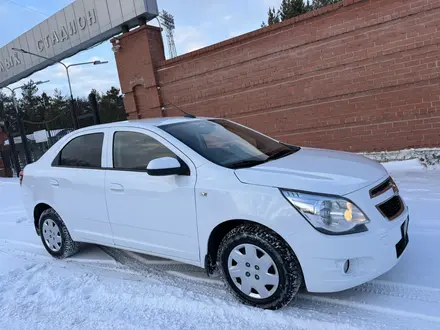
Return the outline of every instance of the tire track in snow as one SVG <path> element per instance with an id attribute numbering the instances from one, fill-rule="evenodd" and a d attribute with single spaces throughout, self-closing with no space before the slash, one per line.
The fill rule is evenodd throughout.
<path id="1" fill-rule="evenodd" d="M 124 251 L 114 249 L 102 248 L 105 252 L 112 250 L 110 254 L 118 262 L 115 266 L 88 262 L 82 263 L 80 259 L 76 260 L 54 261 L 49 255 L 45 256 L 32 252 L 15 250 L 15 254 L 27 260 L 35 262 L 35 257 L 43 262 L 44 267 L 54 263 L 60 263 L 64 269 L 78 264 L 84 272 L 106 277 L 117 277 L 130 281 L 143 282 L 147 285 L 154 284 L 170 286 L 188 293 L 192 298 L 194 294 L 206 299 L 208 304 L 213 303 L 218 299 L 231 308 L 241 305 L 225 291 L 223 283 L 217 279 L 208 278 L 200 268 L 176 263 L 172 265 L 161 263 L 156 264 L 139 256 L 135 259 Z M 350 301 L 316 296 L 304 293 L 299 295 L 296 301 L 282 310 L 276 312 L 281 317 L 304 321 L 314 320 L 331 324 L 337 323 L 343 326 L 351 324 L 364 328 L 402 329 L 400 322 L 387 316 L 402 316 L 399 312 L 390 314 L 380 307 L 361 304 Z M 426 328 L 432 327 L 432 319 L 421 317 L 424 322 L 431 322 Z M 172 266 L 180 270 L 174 271 L 170 270 L 165 272 L 164 267 L 169 270 Z M 415 314 L 408 317 L 420 318 L 420 314 Z M 362 312 L 366 310 L 375 314 Z"/>
<path id="2" fill-rule="evenodd" d="M 369 283 L 374 283 L 386 285 L 391 285 L 404 288 L 411 288 L 419 290 L 425 290 L 429 291 L 436 292 L 440 293 L 440 288 L 436 288 L 424 286 L 417 285 L 405 283 L 400 283 L 392 282 L 384 280 L 374 280 Z"/>
<path id="3" fill-rule="evenodd" d="M 297 317 L 305 312 L 312 317 L 325 322 L 331 322 L 335 315 L 348 315 L 340 322 L 347 322 L 351 324 L 361 325 L 366 328 L 402 329 L 402 322 L 397 318 L 416 319 L 423 322 L 418 324 L 418 328 L 430 328 L 437 327 L 440 322 L 440 317 L 405 311 L 345 299 L 321 296 L 307 293 L 300 293 L 295 302 L 281 311 L 286 315 Z M 158 276 L 163 283 L 190 290 L 195 293 L 216 299 L 220 297 L 228 301 L 235 300 L 226 293 L 223 282 L 218 279 L 207 277 L 202 269 L 192 266 L 171 261 L 175 265 L 160 262 L 156 264 L 147 257 L 137 254 L 135 259 L 130 260 L 131 252 L 118 250 L 111 251 L 111 255 L 115 252 L 121 256 L 116 256 L 116 261 L 123 255 L 126 259 L 124 265 L 131 268 L 134 262 L 138 272 L 147 272 L 148 276 Z M 403 297 L 391 292 L 388 296 L 406 299 L 406 297 L 417 300 L 433 303 L 435 298 L 427 298 L 422 295 L 426 290 L 410 287 L 405 287 L 406 293 Z M 373 295 L 387 295 L 387 292 L 378 292 L 381 290 L 394 287 L 381 282 L 368 284 L 367 291 L 369 286 L 377 288 L 366 293 Z M 397 288 L 403 286 L 399 284 Z"/>
<path id="4" fill-rule="evenodd" d="M 440 289 L 433 288 L 427 287 L 417 287 L 409 285 L 393 283 L 394 282 L 376 281 L 372 281 L 359 286 L 352 289 L 354 291 L 365 293 L 370 293 L 401 298 L 412 300 L 428 302 L 439 304 L 439 312 L 440 310 Z"/>
<path id="5" fill-rule="evenodd" d="M 134 252 L 128 251 L 123 251 L 126 255 L 131 257 L 146 265 L 184 265 L 184 264 L 179 262 L 160 258 L 160 261 L 158 258 L 151 260 L 147 259 L 143 257 L 139 254 Z"/>
<path id="6" fill-rule="evenodd" d="M 120 263 L 116 266 L 102 264 L 82 263 L 81 260 L 76 261 L 68 260 L 55 260 L 49 255 L 43 255 L 37 254 L 27 251 L 16 251 L 14 255 L 29 264 L 22 267 L 25 271 L 35 270 L 26 275 L 26 278 L 30 280 L 38 272 L 42 272 L 46 269 L 50 269 L 55 263 L 59 267 L 67 269 L 72 266 L 75 266 L 74 272 L 78 272 L 79 268 L 88 276 L 116 277 L 124 280 L 131 281 L 141 282 L 147 285 L 155 284 L 170 287 L 174 287 L 178 290 L 184 290 L 191 298 L 197 301 L 206 301 L 208 309 L 213 304 L 218 305 L 219 300 L 224 307 L 227 306 L 233 310 L 237 309 L 242 309 L 246 310 L 250 307 L 243 305 L 227 294 L 221 281 L 217 281 L 206 278 L 194 278 L 190 275 L 183 276 L 181 272 L 177 272 L 167 275 L 167 272 L 160 271 L 158 276 L 152 275 L 153 271 L 141 263 L 141 269 L 136 269 L 131 264 L 129 268 L 124 261 L 125 266 Z M 280 327 L 280 329 L 290 329 L 295 328 L 292 324 L 302 323 L 307 324 L 309 323 L 317 325 L 319 329 L 356 329 L 357 327 L 350 325 L 348 321 L 340 320 L 335 321 L 333 316 L 313 311 L 312 317 L 309 310 L 291 306 L 282 311 L 277 311 L 270 317 L 274 317 L 281 323 L 291 324 L 291 326 Z M 372 324 L 370 321 L 366 322 L 361 318 L 354 317 L 351 319 L 356 320 L 356 325 L 364 325 L 361 327 L 367 327 Z M 12 272 L 20 275 L 23 271 L 13 270 Z M 15 250 L 2 250 L 0 252 L 9 253 Z M 22 286 L 19 290 L 25 290 L 27 286 Z M 376 323 L 376 328 L 379 328 L 380 323 Z M 77 290 L 83 290 L 79 286 Z M 303 315 L 304 310 L 308 313 Z M 260 311 L 266 313 L 271 311 Z M 197 298 L 197 296 L 203 297 L 205 298 Z M 162 267 L 163 263 L 158 265 Z M 251 311 L 256 309 L 250 308 Z M 33 287 L 29 289 L 33 291 Z"/>
<path id="7" fill-rule="evenodd" d="M 81 259 L 75 260 L 66 259 L 65 264 L 80 264 L 85 270 L 90 269 L 105 276 L 105 271 L 110 271 L 128 275 L 129 279 L 150 281 L 186 289 L 213 299 L 220 298 L 229 302 L 236 301 L 225 292 L 223 283 L 218 279 L 206 277 L 203 270 L 193 266 L 158 258 L 153 260 L 136 253 L 103 247 L 102 249 L 118 262 L 115 266 L 101 265 L 83 261 Z M 440 323 L 440 317 L 405 311 L 359 302 L 353 300 L 322 296 L 305 293 L 301 293 L 298 297 L 297 302 L 291 306 L 287 307 L 284 313 L 298 317 L 298 312 L 304 310 L 319 314 L 314 316 L 323 321 L 330 321 L 329 317 L 332 313 L 326 314 L 326 310 L 345 314 L 349 308 L 354 308 L 393 316 L 419 319 L 431 323 Z M 372 295 L 388 296 L 401 299 L 421 301 L 431 303 L 438 303 L 440 299 L 440 289 L 421 287 L 376 280 L 351 290 Z M 20 250 L 21 256 L 38 256 L 45 260 L 51 260 L 50 256 L 43 256 L 38 253 Z M 371 319 L 358 313 L 357 324 L 373 325 Z M 41 252 L 40 246 L 27 242 L 13 241 L 3 242 L 12 243 L 39 249 L 34 252 Z M 308 302 L 315 303 L 310 310 Z M 379 328 L 382 321 L 375 323 Z M 117 267 L 118 264 L 125 267 Z"/>
<path id="8" fill-rule="evenodd" d="M 352 308 L 354 307 L 367 310 L 374 312 L 384 313 L 400 317 L 411 318 L 415 318 L 431 322 L 440 323 L 440 317 L 428 315 L 406 311 L 399 310 L 386 307 L 357 302 L 352 300 L 348 300 L 332 298 L 323 296 L 311 295 L 306 295 L 302 294 L 299 296 L 303 299 L 311 300 L 319 302 L 337 304 L 342 306 L 346 306 Z"/>
<path id="9" fill-rule="evenodd" d="M 428 302 L 440 303 L 440 289 L 413 285 L 408 284 L 391 282 L 378 280 L 374 280 L 354 288 L 350 290 L 359 292 L 375 294 L 421 301 Z M 201 268 L 165 259 L 154 260 L 150 260 L 148 255 L 144 257 L 140 254 L 127 251 L 123 251 L 123 253 L 129 256 L 133 256 L 139 262 L 147 266 L 156 266 L 158 269 L 163 270 L 167 269 L 166 272 L 172 275 L 177 276 L 191 280 L 210 283 L 222 284 L 221 280 L 206 276 L 202 277 L 199 276 L 205 273 Z"/>
<path id="10" fill-rule="evenodd" d="M 213 301 L 220 299 L 226 303 L 235 306 L 244 306 L 239 302 L 226 291 L 223 282 L 207 277 L 202 278 L 204 271 L 200 268 L 184 264 L 173 265 L 180 270 L 169 270 L 171 265 L 158 264 L 154 265 L 140 255 L 134 259 L 130 258 L 131 252 L 127 253 L 127 251 L 103 247 L 103 250 L 123 265 L 143 275 L 149 279 L 152 277 L 157 279 L 165 285 L 172 286 L 178 289 L 183 289 L 194 294 L 200 295 Z M 321 322 L 335 323 L 334 315 L 308 310 L 306 314 L 303 309 L 293 305 L 285 308 L 274 313 L 281 313 L 284 317 L 302 321 L 315 320 Z M 362 324 L 364 328 L 373 323 L 377 325 L 378 329 L 382 323 L 371 320 L 366 321 L 360 318 L 355 325 Z M 351 324 L 350 320 L 338 320 L 338 324 L 343 328 L 358 328 L 347 325 Z M 313 317 L 309 317 L 312 312 Z"/>
<path id="11" fill-rule="evenodd" d="M 395 285 L 391 284 L 369 282 L 359 287 L 352 289 L 354 291 L 402 298 L 407 299 L 438 303 L 440 302 L 440 291 L 433 288 L 418 288 L 402 285 Z M 440 317 L 432 316 L 419 313 L 409 312 L 380 306 L 357 302 L 352 300 L 327 297 L 306 293 L 300 293 L 298 296 L 298 300 L 309 300 L 322 303 L 339 305 L 344 306 L 356 307 L 360 309 L 365 309 L 370 311 L 383 313 L 391 315 L 401 316 L 420 319 L 431 322 L 440 323 Z M 167 273 L 184 279 L 191 280 L 198 283 L 210 283 L 217 286 L 223 286 L 223 283 L 219 279 L 201 278 L 197 278 L 192 275 L 183 273 L 176 271 L 167 271 Z M 419 293 L 424 292 L 428 297 Z"/>
<path id="12" fill-rule="evenodd" d="M 11 240 L 7 239 L 1 239 L 0 242 L 0 244 L 3 243 L 16 245 L 20 245 L 30 247 L 41 250 L 43 249 L 44 251 L 44 247 L 40 244 L 36 244 L 24 241 Z"/>

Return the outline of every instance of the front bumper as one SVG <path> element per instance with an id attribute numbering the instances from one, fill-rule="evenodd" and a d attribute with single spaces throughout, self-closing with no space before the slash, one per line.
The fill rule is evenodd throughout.
<path id="1" fill-rule="evenodd" d="M 402 235 L 402 227 L 409 217 L 407 208 L 398 218 L 388 224 L 387 230 L 375 231 L 368 231 L 363 233 L 343 236 L 330 236 L 319 233 L 315 230 L 306 234 L 293 234 L 287 238 L 290 244 L 296 247 L 295 251 L 302 267 L 306 286 L 309 292 L 339 292 L 363 284 L 385 273 L 395 266 L 406 249 L 408 239 Z M 350 266 L 348 272 L 344 273 L 344 264 L 348 259 Z M 383 219 L 375 219 L 372 221 L 386 221 Z"/>

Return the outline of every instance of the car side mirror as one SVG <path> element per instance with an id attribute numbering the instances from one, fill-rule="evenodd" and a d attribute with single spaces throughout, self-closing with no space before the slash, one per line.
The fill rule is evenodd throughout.
<path id="1" fill-rule="evenodd" d="M 150 161 L 147 167 L 147 173 L 151 176 L 160 176 L 181 175 L 188 175 L 189 170 L 186 165 L 182 165 L 178 159 L 170 157 L 164 157 L 158 158 Z"/>

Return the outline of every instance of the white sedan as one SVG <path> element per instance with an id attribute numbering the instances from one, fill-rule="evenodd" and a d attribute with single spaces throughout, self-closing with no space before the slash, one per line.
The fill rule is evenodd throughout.
<path id="1" fill-rule="evenodd" d="M 48 252 L 56 258 L 69 257 L 78 251 L 81 242 L 94 243 L 172 259 L 205 268 L 209 275 L 218 269 L 230 291 L 246 304 L 275 310 L 289 303 L 303 284 L 309 292 L 332 292 L 344 290 L 371 280 L 388 271 L 397 263 L 408 244 L 408 211 L 393 180 L 382 165 L 358 155 L 336 151 L 302 148 L 282 143 L 248 128 L 224 119 L 190 118 L 160 118 L 116 123 L 90 127 L 73 132 L 55 144 L 41 159 L 25 168 L 22 176 L 23 198 L 29 218 L 33 219 L 36 230 Z"/>

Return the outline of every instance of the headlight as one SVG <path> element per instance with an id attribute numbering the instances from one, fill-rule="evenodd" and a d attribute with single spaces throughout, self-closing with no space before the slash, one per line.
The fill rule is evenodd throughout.
<path id="1" fill-rule="evenodd" d="M 363 232 L 368 230 L 365 224 L 370 222 L 366 215 L 355 205 L 342 197 L 317 195 L 305 193 L 286 190 L 280 190 L 284 196 L 305 218 L 314 228 L 323 233 L 333 235 L 349 234 Z"/>

